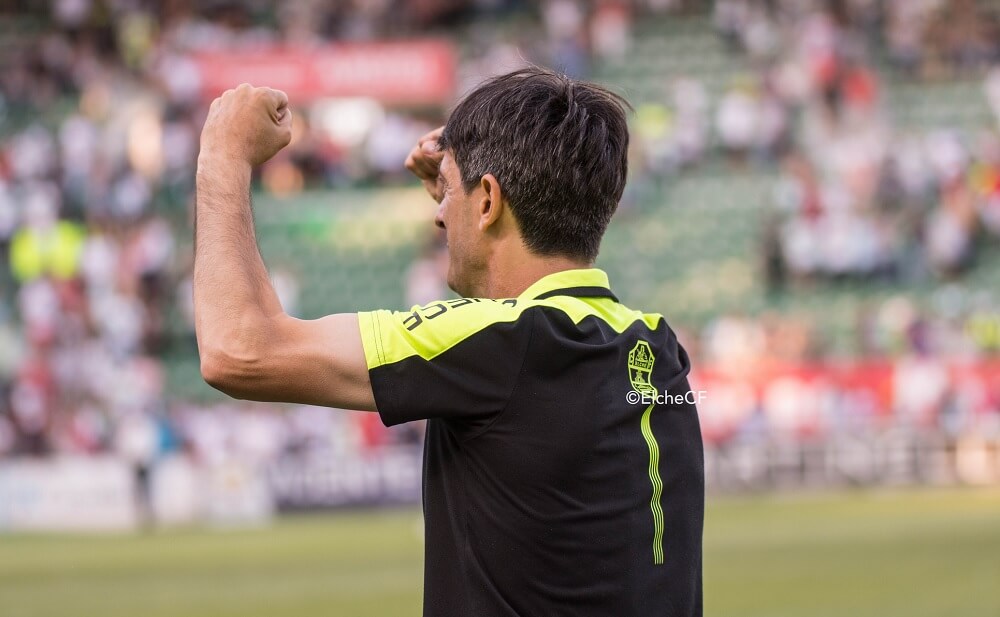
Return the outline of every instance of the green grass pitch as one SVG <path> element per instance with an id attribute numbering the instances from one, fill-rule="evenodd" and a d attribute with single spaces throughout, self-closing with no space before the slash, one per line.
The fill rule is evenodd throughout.
<path id="1" fill-rule="evenodd" d="M 270 528 L 235 530 L 176 530 L 114 536 L 0 535 L 0 614 L 4 617 L 227 617 L 344 615 L 403 617 L 420 615 L 422 545 L 418 512 L 407 510 L 347 513 L 283 518 Z M 925 616 L 1000 617 L 1000 489 L 745 498 L 710 498 L 705 537 L 705 583 L 706 615 L 724 617 L 921 617 Z"/>

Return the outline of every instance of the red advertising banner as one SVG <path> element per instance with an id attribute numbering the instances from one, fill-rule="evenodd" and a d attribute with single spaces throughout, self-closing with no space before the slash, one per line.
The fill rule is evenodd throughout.
<path id="1" fill-rule="evenodd" d="M 955 429 L 1000 421 L 1000 360 L 955 361 L 930 358 L 909 358 L 890 362 L 874 360 L 834 363 L 774 364 L 743 371 L 724 370 L 718 367 L 702 366 L 693 371 L 690 380 L 692 389 L 704 392 L 699 408 L 704 436 L 711 443 L 761 433 L 808 440 L 834 433 L 848 433 L 892 426 L 933 427 L 945 422 L 958 423 Z M 951 414 L 952 418 L 946 421 L 941 414 Z"/>
<path id="2" fill-rule="evenodd" d="M 371 97 L 388 104 L 411 105 L 448 104 L 454 95 L 456 67 L 455 50 L 450 43 L 443 41 L 408 41 L 398 42 L 330 44 L 321 47 L 299 48 L 278 47 L 205 52 L 193 56 L 199 68 L 202 94 L 209 101 L 226 90 L 244 82 L 284 90 L 295 103 L 302 103 L 325 97 Z"/>

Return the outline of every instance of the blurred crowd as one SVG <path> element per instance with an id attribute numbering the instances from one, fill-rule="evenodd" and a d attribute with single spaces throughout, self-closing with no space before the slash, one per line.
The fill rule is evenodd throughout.
<path id="1" fill-rule="evenodd" d="M 854 284 L 858 292 L 884 284 L 898 286 L 938 285 L 939 291 L 928 307 L 904 298 L 888 298 L 847 319 L 851 324 L 836 333 L 820 331 L 832 321 L 811 315 L 718 316 L 699 334 L 689 337 L 689 345 L 705 350 L 709 363 L 735 358 L 756 362 L 779 358 L 797 363 L 844 352 L 830 340 L 848 338 L 853 354 L 872 357 L 906 354 L 962 356 L 996 355 L 1000 292 L 962 284 L 964 274 L 975 267 L 983 250 L 995 250 L 1000 234 L 1000 132 L 1000 67 L 1000 32 L 996 15 L 977 2 L 961 0 L 892 1 L 720 0 L 714 3 L 712 23 L 740 71 L 712 100 L 713 78 L 690 75 L 672 81 L 663 100 L 638 107 L 635 122 L 637 160 L 642 174 L 670 183 L 677 174 L 698 166 L 748 167 L 777 173 L 771 211 L 762 214 L 761 272 L 769 290 L 809 294 L 820 281 Z M 909 86 L 959 81 L 974 84 L 974 95 L 985 98 L 995 118 L 902 129 L 887 93 L 890 80 Z"/>
<path id="2" fill-rule="evenodd" d="M 720 37 L 745 69 L 712 102 L 707 85 L 695 75 L 675 80 L 663 102 L 640 106 L 636 113 L 637 158 L 643 172 L 665 178 L 720 153 L 737 165 L 780 166 L 773 211 L 766 219 L 764 254 L 768 284 L 773 288 L 819 279 L 859 279 L 913 282 L 956 278 L 975 263 L 978 249 L 1000 237 L 1000 201 L 998 197 L 1000 142 L 996 124 L 899 129 L 887 99 L 886 79 L 928 80 L 957 78 L 978 80 L 1000 122 L 1000 70 L 987 71 L 1000 57 L 1000 32 L 996 16 L 970 0 L 888 1 L 720 0 L 714 4 L 713 22 Z"/>
<path id="3" fill-rule="evenodd" d="M 918 286 L 931 280 L 937 288 L 925 304 L 901 294 L 870 302 L 841 323 L 807 314 L 721 315 L 691 342 L 710 367 L 776 366 L 808 367 L 825 358 L 842 356 L 844 345 L 833 345 L 835 339 L 849 339 L 852 356 L 874 364 L 869 371 L 878 375 L 878 362 L 893 362 L 882 386 L 891 385 L 893 406 L 900 419 L 955 433 L 1000 434 L 1000 381 L 995 364 L 976 377 L 958 367 L 968 362 L 990 362 L 1000 354 L 1000 290 L 963 284 L 961 276 L 976 265 L 978 252 L 997 246 L 999 235 L 1000 107 L 995 103 L 1000 73 L 992 68 L 1000 58 L 999 17 L 971 0 L 800 2 L 718 1 L 715 6 L 715 25 L 732 52 L 746 59 L 750 74 L 724 94 L 717 109 L 716 128 L 720 147 L 731 156 L 779 166 L 773 212 L 763 218 L 763 263 L 768 288 L 777 291 L 789 286 L 807 295 L 819 279 L 852 283 Z M 728 398 L 714 418 L 730 434 L 758 431 L 783 410 L 800 409 L 787 417 L 812 425 L 850 425 L 845 419 L 867 413 L 852 384 L 838 383 L 833 371 L 824 377 L 788 375 L 776 380 L 777 398 L 753 397 L 745 387 L 738 399 Z M 886 96 L 886 79 L 931 82 L 956 78 L 980 83 L 994 114 L 994 124 L 899 129 Z"/>
<path id="4" fill-rule="evenodd" d="M 849 277 L 899 279 L 914 282 L 931 278 L 948 279 L 964 271 L 974 263 L 977 246 L 1000 237 L 996 179 L 1000 142 L 995 127 L 983 126 L 968 135 L 960 125 L 898 131 L 886 102 L 885 85 L 871 62 L 883 45 L 898 71 L 930 79 L 944 71 L 951 75 L 986 66 L 997 59 L 1000 37 L 991 15 L 979 11 L 975 2 L 890 2 L 880 6 L 875 3 L 832 3 L 828 12 L 773 11 L 767 30 L 778 29 L 789 46 L 761 51 L 748 39 L 741 43 L 762 71 L 761 79 L 800 120 L 800 129 L 780 151 L 781 175 L 775 201 L 779 214 L 769 250 L 776 258 L 769 272 L 772 285 L 814 277 Z M 751 12 L 745 19 L 766 19 Z"/>
<path id="5" fill-rule="evenodd" d="M 0 455 L 115 452 L 143 466 L 165 451 L 183 449 L 206 461 L 229 452 L 266 454 L 315 446 L 358 449 L 419 439 L 418 430 L 385 431 L 373 415 L 341 415 L 303 407 L 278 417 L 253 404 L 198 405 L 167 397 L 165 356 L 191 352 L 190 222 L 198 133 L 207 108 L 193 56 L 205 50 L 250 49 L 259 44 L 314 47 L 328 41 L 369 41 L 431 33 L 454 39 L 459 51 L 457 94 L 488 75 L 536 61 L 584 78 L 603 62 L 627 62 L 635 21 L 648 13 L 704 9 L 699 1 L 550 0 L 539 4 L 507 0 L 357 0 L 342 2 L 55 0 L 44 6 L 22 6 L 0 40 Z M 768 279 L 774 287 L 821 277 L 886 277 L 910 281 L 956 276 L 974 264 L 977 246 L 1000 235 L 1000 141 L 991 130 L 970 140 L 953 130 L 903 136 L 894 133 L 879 79 L 870 64 L 874 42 L 883 43 L 890 62 L 900 71 L 923 79 L 984 70 L 996 60 L 996 23 L 976 13 L 975 3 L 959 1 L 815 2 L 718 0 L 713 22 L 735 56 L 752 69 L 715 101 L 697 75 L 673 82 L 665 105 L 641 105 L 633 118 L 638 174 L 665 178 L 719 153 L 735 164 L 779 164 L 782 176 L 775 194 L 776 213 L 766 244 Z M 407 182 L 401 162 L 418 137 L 441 122 L 448 110 L 435 106 L 393 107 L 356 99 L 295 108 L 293 144 L 255 178 L 258 189 L 282 196 L 298 191 Z M 982 348 L 997 351 L 996 315 L 965 299 L 959 313 L 884 305 L 859 318 L 863 354 L 919 349 L 929 341 L 991 341 Z M 812 321 L 723 316 L 690 342 L 709 361 L 739 356 L 740 342 L 793 361 L 819 357 L 825 353 Z M 404 282 L 408 299 L 421 304 L 444 294 L 442 248 L 434 245 L 415 263 Z M 299 284 L 291 274 L 278 272 L 275 281 L 286 307 L 294 310 Z M 985 78 L 988 99 L 1000 102 L 1000 73 Z"/>

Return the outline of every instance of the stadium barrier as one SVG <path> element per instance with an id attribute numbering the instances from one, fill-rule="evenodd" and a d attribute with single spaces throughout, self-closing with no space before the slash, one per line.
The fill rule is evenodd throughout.
<path id="1" fill-rule="evenodd" d="M 143 489 L 132 465 L 112 457 L 6 461 L 0 469 L 0 531 L 129 531 L 144 525 L 180 525 L 206 523 L 225 526 L 266 524 L 276 512 L 326 509 L 357 506 L 419 504 L 421 495 L 421 448 L 417 446 L 389 446 L 355 455 L 339 454 L 334 456 L 300 455 L 283 457 L 267 466 L 231 459 L 205 468 L 180 454 L 162 460 L 153 468 L 147 490 Z M 956 439 L 939 432 L 897 430 L 808 441 L 733 441 L 723 444 L 706 443 L 706 486 L 713 492 L 756 492 L 789 490 L 925 486 L 986 485 L 1000 484 L 1000 438 L 967 437 Z"/>
<path id="2" fill-rule="evenodd" d="M 825 441 L 805 442 L 788 441 L 742 442 L 706 446 L 706 484 L 711 491 L 726 492 L 873 487 L 987 485 L 1000 483 L 1000 439 L 964 438 L 955 441 L 940 433 L 917 433 L 893 429 L 884 433 L 837 437 Z"/>
<path id="3" fill-rule="evenodd" d="M 98 457 L 58 457 L 38 460 L 18 459 L 4 461 L 0 468 L 0 532 L 39 531 L 88 531 L 113 532 L 133 530 L 145 525 L 178 525 L 204 523 L 222 526 L 258 525 L 268 522 L 274 512 L 274 500 L 264 472 L 257 466 L 245 461 L 231 459 L 211 466 L 199 466 L 186 456 L 174 455 L 160 460 L 151 468 L 147 482 L 139 470 L 124 460 L 110 456 Z"/>

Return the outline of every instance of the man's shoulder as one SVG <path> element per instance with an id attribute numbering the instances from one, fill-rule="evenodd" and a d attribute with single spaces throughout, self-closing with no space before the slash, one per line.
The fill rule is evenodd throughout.
<path id="1" fill-rule="evenodd" d="M 653 331 L 659 330 L 666 325 L 663 315 L 656 313 L 650 313 L 630 308 L 615 300 L 603 297 L 583 297 L 563 295 L 557 295 L 542 299 L 529 301 L 528 305 L 544 309 L 543 313 L 551 315 L 564 315 L 577 326 L 589 320 L 601 323 L 620 334 L 637 327 Z"/>
<path id="2" fill-rule="evenodd" d="M 431 331 L 449 331 L 457 336 L 496 323 L 514 322 L 518 319 L 528 303 L 513 299 L 456 298 L 437 301 L 423 305 L 414 305 L 410 309 L 401 311 L 376 310 L 367 315 L 374 315 L 381 320 L 391 319 L 403 327 L 409 333 L 421 333 Z"/>
<path id="3" fill-rule="evenodd" d="M 476 298 L 458 298 L 417 305 L 403 311 L 382 310 L 359 313 L 359 325 L 369 359 L 369 366 L 392 363 L 406 357 L 417 356 L 430 360 L 450 349 L 474 339 L 487 339 L 492 334 L 506 337 L 530 334 L 535 314 L 583 327 L 593 321 L 620 334 L 635 328 L 650 332 L 660 331 L 666 326 L 662 315 L 634 310 L 608 298 L 583 298 L 558 295 L 539 299 L 517 298 L 498 299 Z"/>
<path id="4" fill-rule="evenodd" d="M 380 310 L 359 313 L 359 326 L 367 353 L 377 355 L 374 364 L 386 364 L 411 356 L 420 356 L 425 360 L 429 360 L 483 332 L 498 328 L 508 330 L 525 326 L 521 318 L 529 303 L 516 299 L 458 298 L 438 301 L 423 305 L 416 305 L 405 311 Z M 373 358 L 369 357 L 369 366 L 373 365 Z"/>

